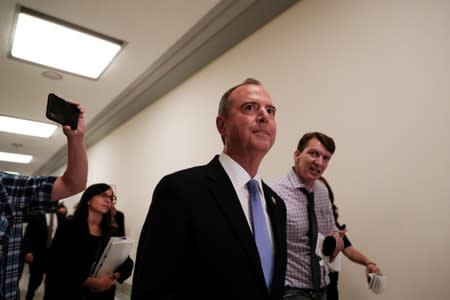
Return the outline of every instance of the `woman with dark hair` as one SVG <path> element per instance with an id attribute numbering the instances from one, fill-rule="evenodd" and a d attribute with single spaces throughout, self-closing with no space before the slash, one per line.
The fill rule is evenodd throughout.
<path id="1" fill-rule="evenodd" d="M 381 271 L 374 262 L 370 261 L 366 256 L 354 247 L 349 240 L 345 234 L 344 239 L 344 248 L 342 251 L 347 258 L 356 263 L 366 266 L 366 277 L 370 273 L 375 273 L 381 276 Z M 327 287 L 327 300 L 339 300 L 338 285 L 338 272 L 329 272 L 330 283 Z M 323 176 L 318 179 L 326 186 L 328 191 L 329 197 L 331 203 L 336 225 L 339 229 L 344 229 L 346 225 L 340 225 L 338 221 L 339 214 L 338 213 L 338 209 L 334 201 L 334 195 L 332 190 L 328 182 Z"/>
<path id="2" fill-rule="evenodd" d="M 58 227 L 51 246 L 49 268 L 46 275 L 45 300 L 94 300 L 114 300 L 116 282 L 122 282 L 130 276 L 133 268 L 133 261 L 129 258 L 112 273 L 94 277 L 91 274 L 111 236 L 117 236 L 113 224 L 111 208 L 117 199 L 111 187 L 103 182 L 89 186 L 85 191 L 76 207 L 72 218 L 65 222 L 63 226 Z"/>

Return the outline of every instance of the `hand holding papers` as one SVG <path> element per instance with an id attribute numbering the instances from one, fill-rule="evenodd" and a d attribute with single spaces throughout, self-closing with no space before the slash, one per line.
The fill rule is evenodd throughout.
<path id="1" fill-rule="evenodd" d="M 377 294 L 381 294 L 384 290 L 386 286 L 386 277 L 382 275 L 378 275 L 374 273 L 369 273 L 368 278 L 369 284 L 369 288 L 373 293 Z"/>
<path id="2" fill-rule="evenodd" d="M 95 277 L 112 272 L 123 263 L 124 263 L 127 258 L 134 243 L 134 241 L 129 239 L 125 237 L 111 237 L 106 247 L 96 266 L 92 275 Z"/>

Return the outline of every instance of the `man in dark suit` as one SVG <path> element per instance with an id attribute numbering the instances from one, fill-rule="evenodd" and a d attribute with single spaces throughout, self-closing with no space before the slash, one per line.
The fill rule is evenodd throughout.
<path id="1" fill-rule="evenodd" d="M 121 236 L 119 237 L 125 236 L 125 228 L 124 217 L 124 213 L 120 211 L 115 208 L 115 206 L 114 204 L 111 208 L 113 219 L 113 225 L 117 231 L 117 236 Z"/>
<path id="2" fill-rule="evenodd" d="M 286 265 L 286 234 L 285 229 L 286 209 L 283 202 L 261 179 L 258 173 L 260 163 L 273 144 L 276 136 L 275 108 L 269 95 L 259 82 L 253 79 L 248 79 L 224 93 L 220 103 L 216 125 L 224 143 L 223 152 L 206 165 L 180 171 L 164 177 L 155 188 L 151 205 L 139 240 L 131 299 L 135 300 L 182 299 L 196 299 L 235 300 L 242 299 L 269 300 L 282 299 Z M 253 196 L 262 207 L 263 217 L 253 218 L 247 182 L 253 178 L 258 182 L 257 193 L 259 197 Z M 254 233 L 262 229 L 266 234 L 265 244 L 262 248 Z M 261 219 L 265 221 L 261 228 Z M 271 268 L 266 268 L 268 262 Z"/>
<path id="3" fill-rule="evenodd" d="M 65 219 L 65 215 L 58 213 L 49 213 L 45 214 L 34 214 L 30 215 L 28 224 L 23 239 L 23 249 L 24 259 L 29 265 L 29 279 L 26 297 L 26 300 L 32 300 L 36 291 L 42 282 L 44 274 L 46 270 L 48 259 L 49 249 L 51 245 L 51 241 L 53 237 L 57 227 L 63 223 Z"/>

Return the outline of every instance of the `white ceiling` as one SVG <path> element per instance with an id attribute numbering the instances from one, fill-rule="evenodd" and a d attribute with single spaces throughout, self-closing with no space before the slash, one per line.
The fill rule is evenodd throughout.
<path id="1" fill-rule="evenodd" d="M 86 142 L 90 146 L 202 67 L 219 56 L 293 4 L 299 0 L 113 0 L 0 0 L 0 114 L 50 123 L 45 116 L 47 96 L 51 91 L 64 98 L 80 102 L 85 109 L 87 125 Z M 47 68 L 12 59 L 9 55 L 11 33 L 18 4 L 23 6 L 126 42 L 125 47 L 97 81 L 58 71 L 63 76 L 63 80 L 50 80 L 41 75 Z M 30 154 L 34 157 L 30 164 L 19 164 L 0 162 L 0 170 L 17 172 L 28 175 L 37 174 L 50 174 L 62 166 L 66 159 L 65 138 L 60 127 L 50 139 L 31 137 L 0 132 L 0 151 Z"/>

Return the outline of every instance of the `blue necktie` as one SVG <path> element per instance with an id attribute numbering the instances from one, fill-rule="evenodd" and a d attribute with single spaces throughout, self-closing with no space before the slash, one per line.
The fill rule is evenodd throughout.
<path id="1" fill-rule="evenodd" d="M 309 229 L 308 234 L 310 241 L 311 268 L 312 281 L 313 285 L 313 289 L 320 289 L 321 274 L 320 269 L 320 259 L 315 252 L 318 234 L 318 227 L 317 222 L 314 205 L 314 192 L 308 192 L 304 187 L 299 189 L 306 195 L 308 202 L 307 206 Z"/>
<path id="2" fill-rule="evenodd" d="M 273 253 L 272 244 L 269 235 L 268 228 L 265 217 L 260 197 L 258 181 L 253 179 L 247 183 L 247 187 L 249 191 L 251 205 L 251 217 L 253 232 L 256 243 L 258 250 L 265 279 L 268 290 L 270 291 L 271 287 L 272 276 L 273 268 Z"/>

